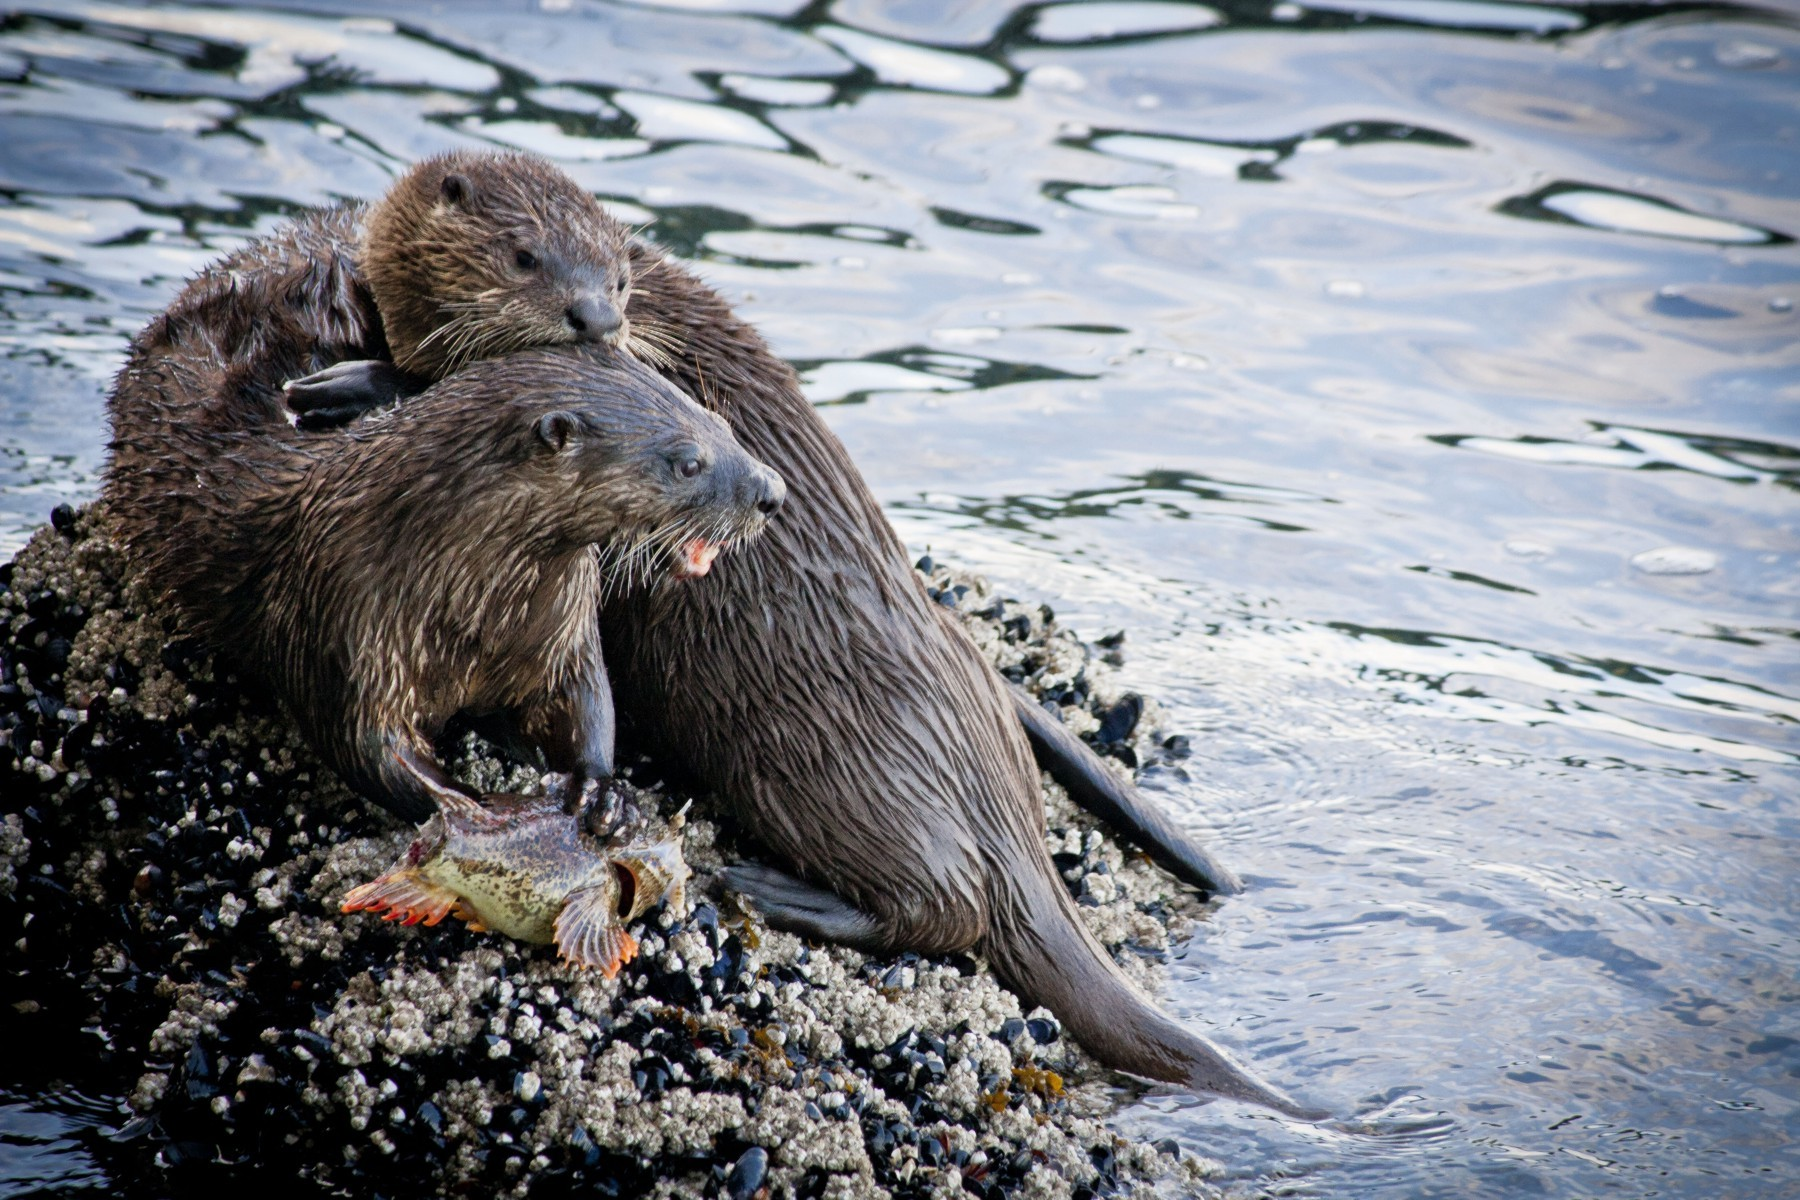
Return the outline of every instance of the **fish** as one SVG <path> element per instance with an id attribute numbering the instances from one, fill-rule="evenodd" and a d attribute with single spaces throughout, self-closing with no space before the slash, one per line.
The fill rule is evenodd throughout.
<path id="1" fill-rule="evenodd" d="M 681 853 L 679 813 L 660 837 L 642 833 L 604 842 L 586 832 L 555 796 L 486 796 L 486 805 L 459 793 L 440 794 L 437 812 L 421 826 L 413 843 L 386 873 L 351 890 L 340 904 L 342 913 L 367 911 L 404 924 L 434 926 L 450 915 L 468 923 L 471 931 L 494 931 L 524 942 L 557 945 L 561 958 L 576 966 L 597 969 L 610 979 L 637 953 L 638 944 L 626 926 L 666 896 L 675 912 L 685 911 L 689 869 Z"/>

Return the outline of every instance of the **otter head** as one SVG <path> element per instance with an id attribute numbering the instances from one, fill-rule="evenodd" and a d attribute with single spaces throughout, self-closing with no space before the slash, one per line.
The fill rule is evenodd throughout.
<path id="1" fill-rule="evenodd" d="M 625 312 L 630 290 L 629 232 L 561 170 L 544 160 L 524 153 L 458 151 L 420 161 L 367 212 L 357 265 L 373 294 L 395 364 L 408 372 L 438 380 L 465 364 L 522 348 L 584 342 L 624 345 L 629 333 Z"/>
<path id="2" fill-rule="evenodd" d="M 532 458 L 530 487 L 543 529 L 553 529 L 564 546 L 598 544 L 610 584 L 646 582 L 666 571 L 680 578 L 705 575 L 719 552 L 758 534 L 784 503 L 787 489 L 779 475 L 746 452 L 723 419 L 707 410 L 644 365 L 624 354 L 597 350 L 581 356 L 549 353 L 516 356 L 509 361 L 534 387 L 517 402 Z"/>

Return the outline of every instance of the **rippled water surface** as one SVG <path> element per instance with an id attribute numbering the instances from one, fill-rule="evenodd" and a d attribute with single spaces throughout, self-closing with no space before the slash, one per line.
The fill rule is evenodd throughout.
<path id="1" fill-rule="evenodd" d="M 1323 1129 L 1174 1094 L 1135 1094 L 1122 1121 L 1224 1159 L 1230 1178 L 1296 1195 L 1780 1196 L 1800 1186 L 1799 577 L 1800 19 L 1753 6 L 1346 0 L 1011 5 L 1010 0 L 671 0 L 664 4 L 296 3 L 276 9 L 10 3 L 0 21 L 0 549 L 10 554 L 56 502 L 92 496 L 103 445 L 102 396 L 127 339 L 200 264 L 301 207 L 378 194 L 404 161 L 451 145 L 502 144 L 542 151 L 701 268 L 793 360 L 911 546 L 987 573 L 1009 594 L 1046 600 L 1086 637 L 1125 630 L 1124 684 L 1159 699 L 1196 752 L 1146 782 L 1251 879 L 1175 962 L 1167 1004 L 1283 1082 L 1358 1119 Z M 0 1188 L 105 1186 L 80 1144 L 115 1118 L 110 1104 L 66 1092 L 0 1107 Z"/>

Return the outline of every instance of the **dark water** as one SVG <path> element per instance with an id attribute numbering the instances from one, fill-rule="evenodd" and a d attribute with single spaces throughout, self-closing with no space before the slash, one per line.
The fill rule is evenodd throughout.
<path id="1" fill-rule="evenodd" d="M 1456 3 L 1451 0 L 1089 4 L 1015 8 L 998 0 L 671 0 L 666 4 L 448 2 L 386 12 L 344 1 L 271 10 L 66 3 L 9 5 L 0 36 L 0 543 L 10 553 L 55 502 L 91 496 L 100 462 L 102 394 L 127 338 L 198 265 L 298 207 L 376 194 L 404 160 L 458 143 L 538 149 L 687 255 L 793 358 L 909 542 L 1043 600 L 1087 636 L 1126 630 L 1125 683 L 1161 700 L 1197 753 L 1148 783 L 1253 880 L 1186 949 L 1167 1003 L 1281 1081 L 1364 1120 L 1325 1130 L 1166 1093 L 1137 1100 L 1122 1120 L 1225 1160 L 1229 1178 L 1295 1195 L 1786 1196 L 1800 1189 L 1800 767 L 1800 351 L 1800 21 L 1791 10 L 1724 5 Z M 0 1192 L 106 1186 L 82 1147 L 118 1117 L 110 1100 L 31 1091 L 0 1107 Z"/>

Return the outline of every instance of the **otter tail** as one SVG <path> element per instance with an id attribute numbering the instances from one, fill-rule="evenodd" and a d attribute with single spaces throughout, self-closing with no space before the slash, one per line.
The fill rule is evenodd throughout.
<path id="1" fill-rule="evenodd" d="M 1185 1029 L 1161 1012 L 1125 977 L 1083 925 L 1068 892 L 1051 873 L 1050 863 L 1041 860 L 998 885 L 993 914 L 994 929 L 982 948 L 1000 978 L 1029 1002 L 1047 1006 L 1082 1046 L 1105 1066 L 1155 1080 L 1180 1084 L 1196 1091 L 1263 1105 L 1289 1115 L 1311 1120 L 1327 1115 L 1302 1106 L 1271 1085 L 1262 1082 L 1207 1041 Z"/>

